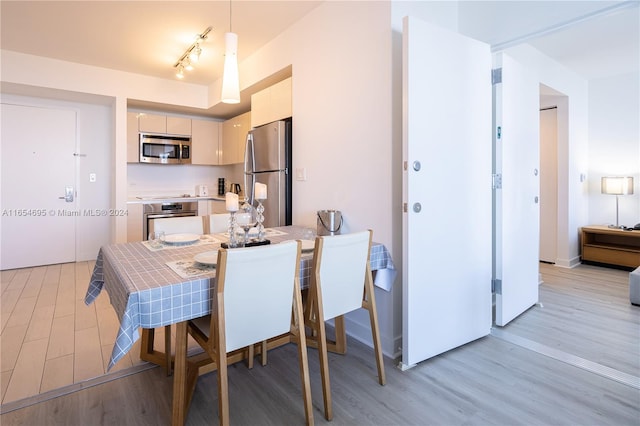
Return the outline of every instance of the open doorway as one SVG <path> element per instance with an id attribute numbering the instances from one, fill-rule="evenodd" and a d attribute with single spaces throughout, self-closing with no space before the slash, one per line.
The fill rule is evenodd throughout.
<path id="1" fill-rule="evenodd" d="M 557 106 L 540 108 L 540 170 L 540 251 L 539 258 L 541 262 L 555 264 L 557 256 L 557 183 L 558 168 L 557 147 Z"/>
<path id="2" fill-rule="evenodd" d="M 541 262 L 557 264 L 558 255 L 560 211 L 567 201 L 562 202 L 561 197 L 565 196 L 560 186 L 560 177 L 566 175 L 566 171 L 560 170 L 562 162 L 558 160 L 562 154 L 560 148 L 567 137 L 566 132 L 568 125 L 566 107 L 568 103 L 567 96 L 547 86 L 540 84 L 540 251 L 539 258 Z"/>

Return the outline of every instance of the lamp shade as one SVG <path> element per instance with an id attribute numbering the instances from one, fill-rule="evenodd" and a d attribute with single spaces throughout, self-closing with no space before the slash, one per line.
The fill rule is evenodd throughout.
<path id="1" fill-rule="evenodd" d="M 633 194 L 633 177 L 601 177 L 601 191 L 603 194 L 614 195 L 626 195 Z"/>
<path id="2" fill-rule="evenodd" d="M 223 79 L 221 95 L 221 101 L 224 103 L 230 103 L 232 104 L 240 102 L 239 81 L 239 74 L 237 58 L 237 45 L 238 39 L 237 34 L 229 32 L 225 34 L 225 55 Z"/>

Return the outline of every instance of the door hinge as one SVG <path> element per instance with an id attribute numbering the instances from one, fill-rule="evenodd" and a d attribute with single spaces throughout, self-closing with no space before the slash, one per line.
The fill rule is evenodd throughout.
<path id="1" fill-rule="evenodd" d="M 403 213 L 407 213 L 408 204 L 407 203 L 403 203 Z"/>
<path id="2" fill-rule="evenodd" d="M 409 162 L 405 161 L 403 163 L 403 170 L 406 171 L 407 171 L 408 167 L 408 163 Z"/>
<path id="3" fill-rule="evenodd" d="M 502 187 L 502 175 L 500 174 L 492 174 L 492 189 L 501 189 Z"/>
<path id="4" fill-rule="evenodd" d="M 502 82 L 502 68 L 498 68 L 496 69 L 492 69 L 492 85 L 498 84 Z"/>
<path id="5" fill-rule="evenodd" d="M 492 284 L 492 293 L 498 294 L 502 294 L 502 283 L 500 279 L 492 279 L 491 286 Z"/>

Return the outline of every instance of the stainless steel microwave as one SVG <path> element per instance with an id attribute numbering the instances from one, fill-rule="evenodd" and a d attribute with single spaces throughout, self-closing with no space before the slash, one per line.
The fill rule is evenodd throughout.
<path id="1" fill-rule="evenodd" d="M 168 164 L 191 164 L 191 138 L 187 136 L 180 136 L 157 134 L 152 134 L 140 133 L 139 138 L 139 159 L 141 163 Z"/>

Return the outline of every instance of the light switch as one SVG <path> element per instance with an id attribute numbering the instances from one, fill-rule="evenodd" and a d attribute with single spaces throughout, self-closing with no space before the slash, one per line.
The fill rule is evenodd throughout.
<path id="1" fill-rule="evenodd" d="M 307 179 L 306 168 L 296 168 L 296 180 L 299 181 L 306 181 Z"/>
<path id="2" fill-rule="evenodd" d="M 89 176 L 89 182 L 96 182 L 96 174 L 94 173 L 90 173 Z"/>

